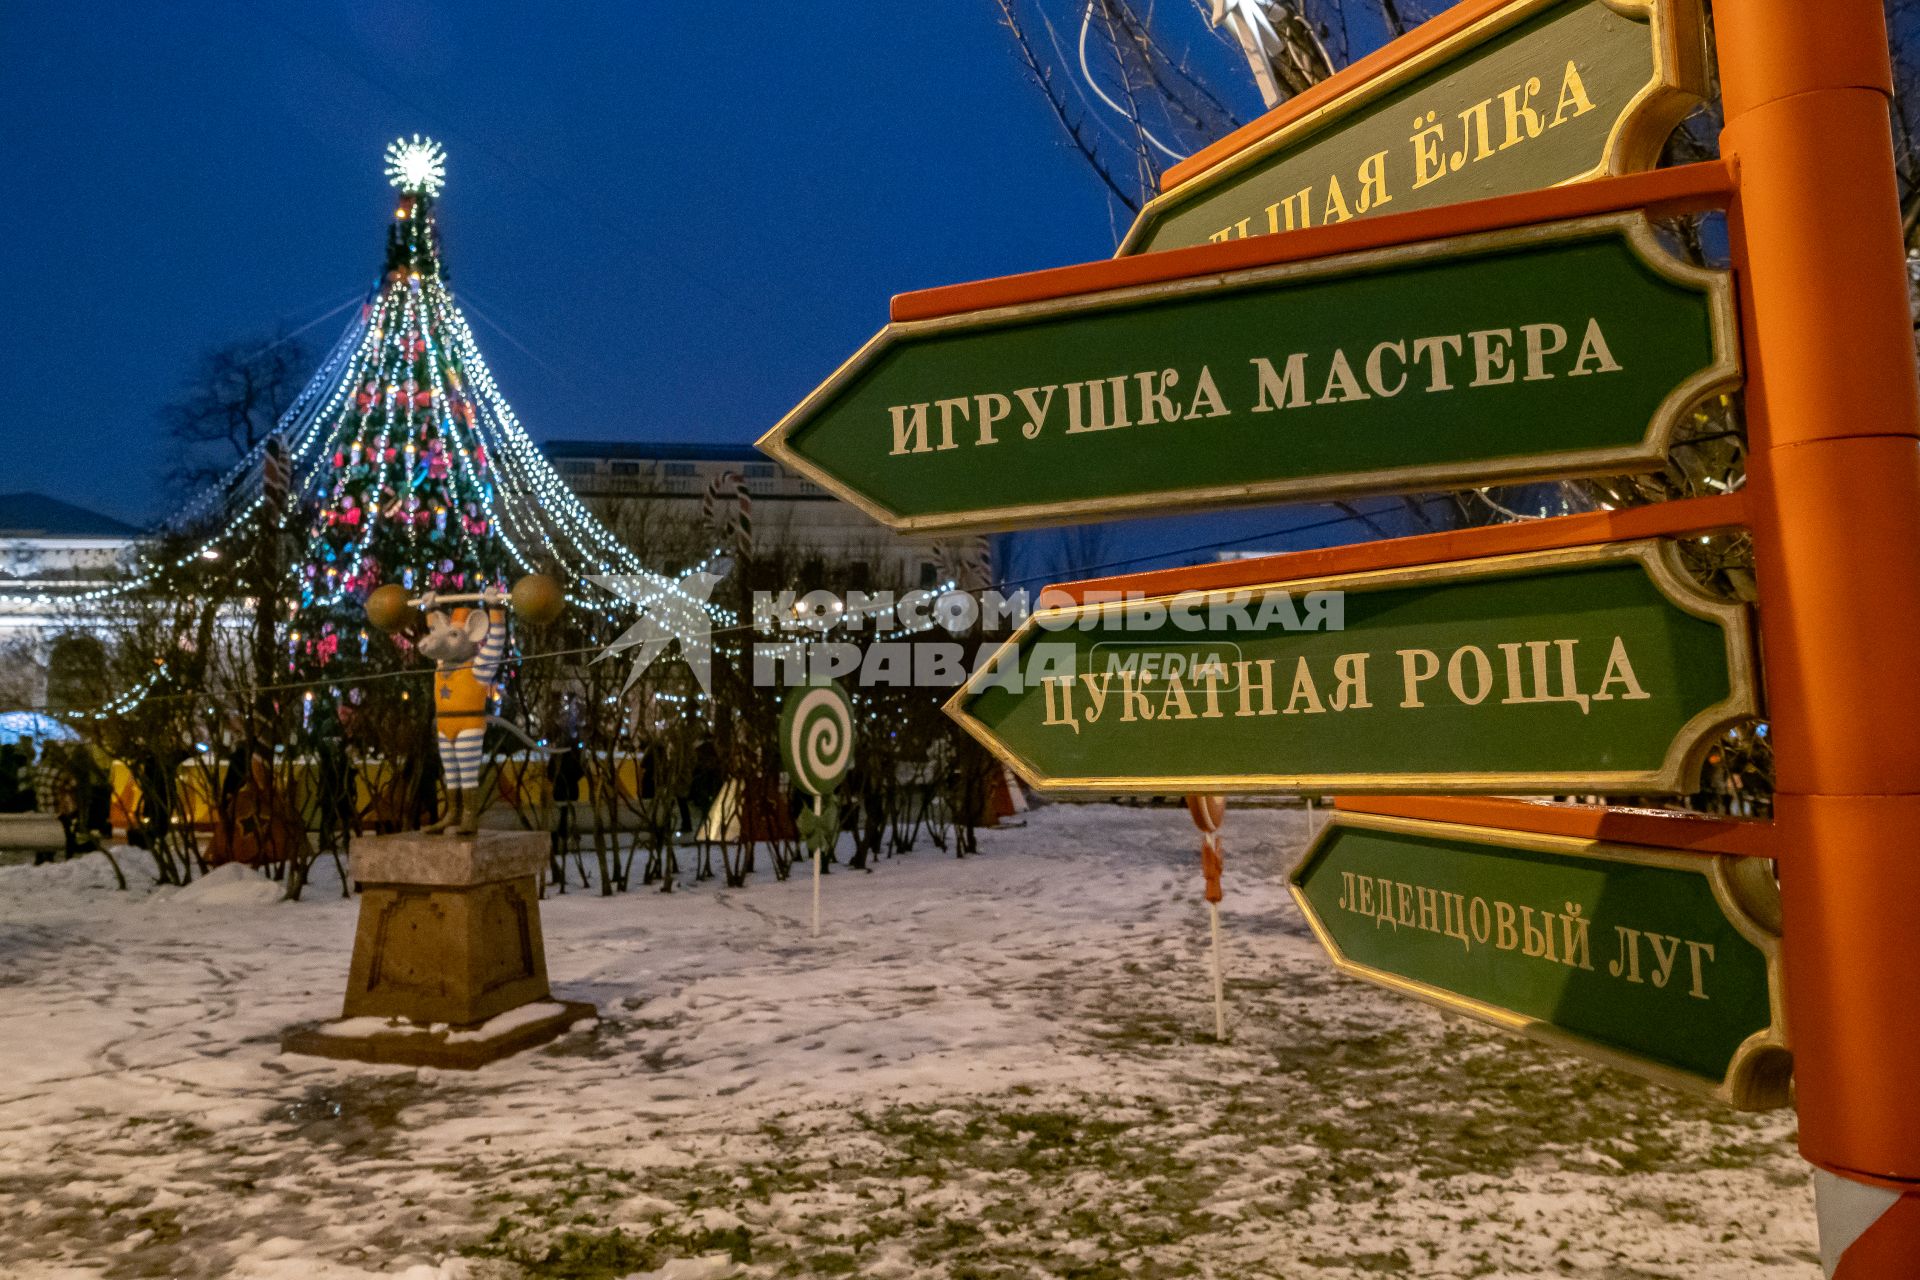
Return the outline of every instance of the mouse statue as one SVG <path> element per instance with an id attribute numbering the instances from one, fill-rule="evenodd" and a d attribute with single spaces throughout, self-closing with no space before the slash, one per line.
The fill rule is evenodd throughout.
<path id="1" fill-rule="evenodd" d="M 508 603 L 522 622 L 538 627 L 550 624 L 561 615 L 567 602 L 561 588 L 545 574 L 530 573 L 516 581 L 509 596 L 492 585 L 482 592 L 447 596 L 446 601 L 478 602 L 479 607 L 454 608 L 450 614 L 437 608 L 440 598 L 430 591 L 414 600 L 399 583 L 375 588 L 364 601 L 368 621 L 390 634 L 421 624 L 420 610 L 426 611 L 424 630 L 414 644 L 419 653 L 435 662 L 434 706 L 438 743 L 448 794 L 447 813 L 424 831 L 471 834 L 477 830 L 482 808 L 478 791 L 487 727 L 496 724 L 533 749 L 550 751 L 516 726 L 489 713 L 506 648 Z"/>
<path id="2" fill-rule="evenodd" d="M 426 631 L 415 644 L 419 652 L 435 662 L 434 707 L 438 744 L 449 801 L 440 819 L 422 830 L 471 834 L 477 829 L 481 805 L 477 792 L 494 683 L 505 652 L 506 623 L 501 594 L 490 586 L 481 596 L 481 608 L 455 608 L 450 616 L 437 608 L 431 592 L 419 601 L 426 614 Z"/>

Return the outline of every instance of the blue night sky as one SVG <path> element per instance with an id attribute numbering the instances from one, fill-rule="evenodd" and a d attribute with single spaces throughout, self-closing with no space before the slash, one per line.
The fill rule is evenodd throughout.
<path id="1" fill-rule="evenodd" d="M 452 284 L 518 414 L 537 437 L 752 440 L 881 325 L 893 292 L 1108 256 L 1126 223 L 1027 79 L 991 0 L 797 5 L 386 3 L 104 5 L 75 0 L 10 0 L 0 12 L 0 164 L 10 196 L 0 207 L 0 281 L 12 315 L 0 357 L 0 431 L 10 461 L 2 489 L 39 489 L 133 520 L 153 519 L 184 499 L 159 481 L 168 457 L 155 415 L 204 348 L 324 317 L 374 284 L 391 205 L 379 153 L 392 137 L 419 132 L 443 139 L 451 156 L 440 216 Z M 1244 119 L 1260 108 L 1244 67 L 1188 4 L 1167 4 L 1158 19 L 1177 42 L 1190 42 Z M 1121 542 L 1184 546 L 1288 524 L 1270 511 L 1200 528 L 1190 520 L 1122 531 Z M 344 310 L 305 335 L 323 348 L 348 320 Z M 1351 525 L 1312 540 L 1358 537 Z"/>

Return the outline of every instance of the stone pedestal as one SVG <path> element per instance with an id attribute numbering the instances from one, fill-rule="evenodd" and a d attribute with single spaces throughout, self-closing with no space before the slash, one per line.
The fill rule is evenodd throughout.
<path id="1" fill-rule="evenodd" d="M 548 839 L 543 833 L 483 831 L 470 836 L 403 834 L 362 838 L 352 848 L 348 873 L 363 889 L 342 1022 L 293 1030 L 283 1040 L 283 1049 L 326 1056 L 461 1067 L 474 1066 L 551 1038 L 594 1011 L 591 1006 L 550 1001 L 539 913 L 538 878 L 547 860 Z"/>
<path id="2" fill-rule="evenodd" d="M 537 878 L 547 859 L 547 838 L 541 833 L 480 832 L 469 838 L 407 833 L 355 841 L 348 872 L 362 887 L 361 906 L 343 1017 L 401 1017 L 417 1023 L 475 1024 L 549 995 L 540 922 Z"/>

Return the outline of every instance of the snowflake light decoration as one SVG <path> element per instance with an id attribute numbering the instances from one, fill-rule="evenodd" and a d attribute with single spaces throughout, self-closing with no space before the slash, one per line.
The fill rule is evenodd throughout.
<path id="1" fill-rule="evenodd" d="M 442 145 L 432 139 L 415 134 L 411 140 L 398 139 L 388 145 L 384 154 L 387 161 L 386 172 L 392 185 L 406 192 L 422 193 L 432 196 L 437 195 L 444 184 L 446 152 Z"/>

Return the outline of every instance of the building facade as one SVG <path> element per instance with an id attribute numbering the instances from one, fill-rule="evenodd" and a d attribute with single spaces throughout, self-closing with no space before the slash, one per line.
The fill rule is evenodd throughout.
<path id="1" fill-rule="evenodd" d="M 100 640 L 84 631 L 75 631 L 60 609 L 43 598 L 83 591 L 110 579 L 136 556 L 139 529 L 111 517 L 37 492 L 0 494 L 0 704 L 0 711 L 44 708 L 50 702 L 60 704 L 65 668 L 89 669 L 99 664 Z"/>
<path id="2" fill-rule="evenodd" d="M 127 562 L 140 531 L 134 526 L 68 502 L 33 492 L 0 494 L 0 589 L 12 592 L 31 586 L 34 590 L 80 586 L 101 581 Z"/>
<path id="3" fill-rule="evenodd" d="M 982 559 L 983 540 L 898 535 L 805 478 L 745 445 L 673 442 L 561 440 L 542 444 L 545 455 L 578 496 L 618 531 L 641 508 L 650 508 L 662 518 L 722 528 L 740 512 L 736 489 L 743 485 L 750 499 L 752 535 L 756 547 L 791 547 L 805 560 L 809 552 L 838 564 L 865 566 L 877 586 L 926 588 L 958 573 L 958 566 Z"/>

